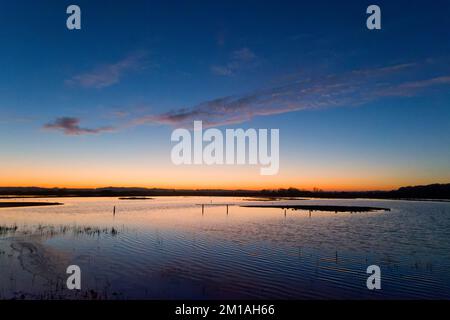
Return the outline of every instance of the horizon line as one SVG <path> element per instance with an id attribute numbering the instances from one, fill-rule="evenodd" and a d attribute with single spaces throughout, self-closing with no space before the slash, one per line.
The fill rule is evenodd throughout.
<path id="1" fill-rule="evenodd" d="M 410 187 L 418 187 L 436 185 L 443 185 L 450 184 L 450 183 L 437 183 L 414 185 L 402 186 L 392 189 L 387 189 L 347 190 L 326 190 L 319 188 L 307 189 L 295 187 L 262 188 L 258 189 L 238 188 L 234 189 L 226 188 L 174 188 L 152 187 L 148 187 L 136 186 L 132 187 L 128 186 L 114 186 L 92 187 L 59 187 L 23 186 L 0 186 L 0 189 L 50 189 L 48 190 L 54 189 L 88 190 L 111 189 L 136 189 L 159 190 L 188 191 L 222 191 L 237 192 L 235 191 L 251 192 L 293 190 L 303 192 L 321 193 L 332 192 L 346 192 L 350 193 L 353 192 L 357 193 L 378 192 L 384 192 L 395 191 L 401 188 Z"/>

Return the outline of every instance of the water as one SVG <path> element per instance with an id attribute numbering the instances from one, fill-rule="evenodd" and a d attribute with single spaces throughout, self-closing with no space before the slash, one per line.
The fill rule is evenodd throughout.
<path id="1" fill-rule="evenodd" d="M 255 298 L 260 299 L 408 299 L 450 298 L 450 203 L 383 200 L 340 200 L 318 199 L 281 201 L 290 204 L 321 204 L 370 206 L 391 208 L 391 212 L 347 213 L 334 213 L 297 211 L 272 208 L 244 208 L 239 204 L 278 204 L 271 201 L 251 201 L 241 198 L 194 197 L 157 197 L 151 200 L 119 200 L 115 198 L 65 198 L 55 200 L 66 204 L 62 206 L 0 209 L 0 225 L 18 225 L 17 232 L 0 235 L 0 264 L 4 276 L 0 278 L 0 298 L 22 297 L 29 298 L 61 298 L 227 299 Z M 79 265 L 82 271 L 82 295 L 75 296 L 65 288 L 65 268 L 71 264 Z M 380 265 L 382 290 L 371 291 L 366 288 L 367 267 L 373 264 Z M 202 215 L 201 203 L 218 205 L 206 206 Z M 217 204 L 232 204 L 227 215 L 226 207 Z M 39 199 L 35 201 L 56 201 L 53 199 Z"/>

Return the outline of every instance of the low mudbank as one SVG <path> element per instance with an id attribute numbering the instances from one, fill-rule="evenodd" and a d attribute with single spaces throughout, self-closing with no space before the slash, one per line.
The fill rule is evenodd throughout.
<path id="1" fill-rule="evenodd" d="M 130 197 L 120 197 L 119 200 L 151 200 L 154 198 L 146 197 L 136 196 L 132 196 Z"/>
<path id="2" fill-rule="evenodd" d="M 309 200 L 304 198 L 290 197 L 254 197 L 252 198 L 247 198 L 242 200 L 247 201 L 275 201 L 292 200 Z"/>
<path id="3" fill-rule="evenodd" d="M 362 212 L 383 211 L 390 211 L 390 208 L 371 207 L 361 206 L 347 206 L 325 205 L 242 205 L 242 207 L 263 208 L 278 208 L 282 209 L 305 210 L 314 211 L 339 212 Z"/>
<path id="4" fill-rule="evenodd" d="M 41 206 L 48 206 L 63 205 L 63 203 L 53 202 L 0 202 L 0 208 L 5 208 L 22 207 Z"/>

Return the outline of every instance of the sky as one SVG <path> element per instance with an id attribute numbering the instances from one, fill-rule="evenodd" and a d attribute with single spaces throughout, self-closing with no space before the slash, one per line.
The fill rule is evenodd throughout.
<path id="1" fill-rule="evenodd" d="M 172 188 L 199 188 L 252 189 L 297 187 L 302 189 L 347 190 L 388 190 L 402 186 L 450 182 L 450 1 L 445 1 L 362 1 L 102 1 L 0 0 L 0 186 L 83 187 L 128 186 Z M 262 176 L 257 165 L 174 165 L 169 157 L 174 143 L 169 140 L 175 128 L 191 128 L 194 120 L 202 120 L 205 125 L 223 130 L 230 128 L 280 129 L 280 168 L 277 175 Z M 368 30 L 366 8 L 373 3 L 381 7 L 382 30 Z M 81 7 L 81 30 L 68 30 L 66 9 L 71 3 Z"/>

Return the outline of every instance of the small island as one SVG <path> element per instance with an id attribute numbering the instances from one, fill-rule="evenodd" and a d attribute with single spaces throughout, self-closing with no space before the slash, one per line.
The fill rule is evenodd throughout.
<path id="1" fill-rule="evenodd" d="M 152 200 L 153 198 L 142 196 L 133 196 L 129 197 L 120 197 L 119 200 Z"/>
<path id="2" fill-rule="evenodd" d="M 278 208 L 282 209 L 305 210 L 314 211 L 339 212 L 360 212 L 383 211 L 390 211 L 390 208 L 371 207 L 361 206 L 348 206 L 326 205 L 283 205 L 242 205 L 242 207 L 263 208 Z"/>

